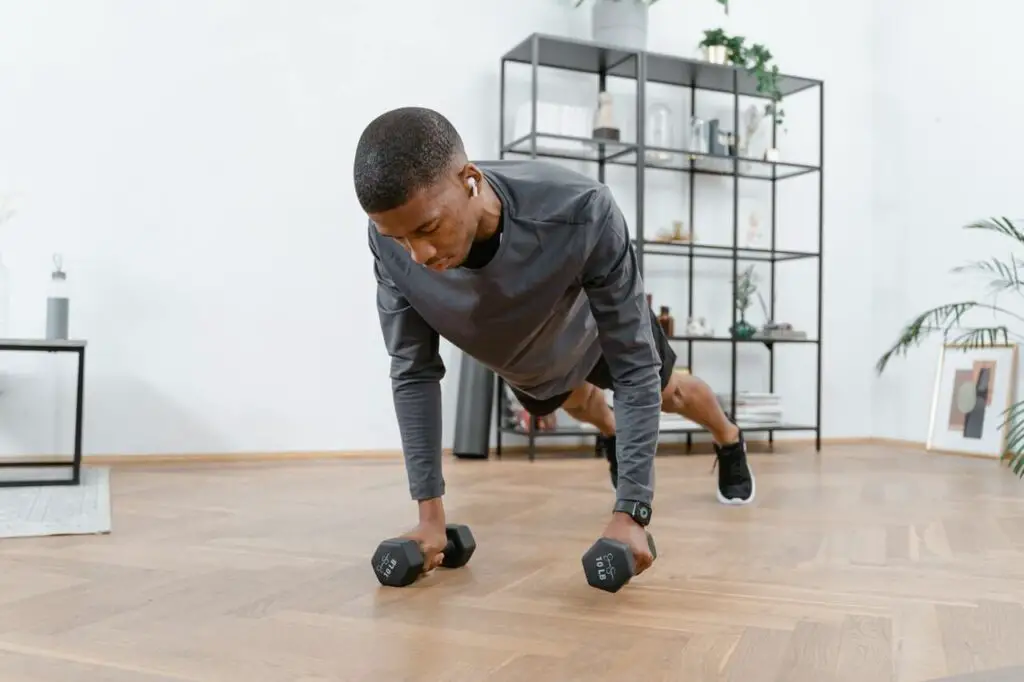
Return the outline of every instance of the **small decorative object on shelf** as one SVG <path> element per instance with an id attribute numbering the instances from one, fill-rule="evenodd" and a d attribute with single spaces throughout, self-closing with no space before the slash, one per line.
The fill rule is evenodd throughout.
<path id="1" fill-rule="evenodd" d="M 657 234 L 655 240 L 662 243 L 678 243 L 683 244 L 692 242 L 692 235 L 685 229 L 683 221 L 679 220 L 675 220 L 672 224 L 672 230 L 661 229 Z"/>
<path id="2" fill-rule="evenodd" d="M 690 122 L 690 132 L 688 144 L 688 150 L 700 154 L 708 154 L 710 146 L 708 128 L 706 122 L 699 117 L 693 116 Z M 696 158 L 691 156 L 692 159 Z"/>
<path id="3" fill-rule="evenodd" d="M 807 340 L 807 332 L 795 330 L 790 323 L 774 322 L 766 322 L 754 337 L 754 338 L 772 340 Z"/>
<path id="4" fill-rule="evenodd" d="M 705 37 L 698 43 L 698 47 L 703 48 L 704 59 L 712 64 L 721 65 L 726 65 L 730 64 L 730 40 L 736 40 L 728 38 L 723 29 L 713 29 L 705 31 Z"/>
<path id="5" fill-rule="evenodd" d="M 735 304 L 739 319 L 735 326 L 730 327 L 730 332 L 735 339 L 751 339 L 757 331 L 755 327 L 746 321 L 746 312 L 752 303 L 752 299 L 758 288 L 754 280 L 753 265 L 748 265 L 737 278 L 735 292 Z"/>
<path id="6" fill-rule="evenodd" d="M 671 337 L 674 336 L 674 318 L 670 315 L 668 306 L 661 306 L 658 321 L 667 336 Z"/>
<path id="7" fill-rule="evenodd" d="M 688 336 L 697 337 L 710 337 L 714 335 L 713 329 L 708 324 L 705 317 L 695 318 L 691 317 L 688 320 L 686 332 Z"/>
<path id="8" fill-rule="evenodd" d="M 796 331 L 790 323 L 776 322 L 772 320 L 772 315 L 767 306 L 761 293 L 756 291 L 758 300 L 764 314 L 766 321 L 757 333 L 754 338 L 768 340 L 806 340 L 807 336 L 806 332 Z"/>
<path id="9" fill-rule="evenodd" d="M 674 127 L 672 111 L 668 106 L 662 103 L 655 103 L 648 109 L 647 134 L 647 144 L 657 149 L 648 149 L 645 153 L 645 157 L 648 162 L 654 164 L 667 164 L 673 161 L 674 154 L 669 150 L 678 147 Z"/>
<path id="10" fill-rule="evenodd" d="M 736 409 L 732 411 L 737 422 L 743 427 L 749 429 L 759 425 L 766 425 L 781 424 L 783 420 L 783 409 L 780 395 L 772 393 L 758 393 L 747 391 L 738 391 L 734 394 L 720 394 L 716 396 L 725 410 L 730 412 L 730 405 L 735 401 Z"/>
<path id="11" fill-rule="evenodd" d="M 55 268 L 52 273 L 47 301 L 46 328 L 46 340 L 67 340 L 69 324 L 69 294 L 66 274 L 62 268 L 62 257 L 58 254 L 54 254 L 53 259 Z"/>
<path id="12" fill-rule="evenodd" d="M 744 110 L 741 120 L 744 126 L 744 133 L 740 138 L 738 151 L 740 156 L 751 157 L 751 150 L 750 145 L 759 130 L 764 117 L 756 105 L 751 105 Z"/>
<path id="13" fill-rule="evenodd" d="M 601 91 L 598 97 L 599 104 L 595 118 L 595 122 L 593 136 L 596 139 L 619 141 L 621 135 L 620 130 L 615 124 L 612 95 L 605 91 Z"/>
<path id="14" fill-rule="evenodd" d="M 708 151 L 711 155 L 722 156 L 726 155 L 726 147 L 724 143 L 719 119 L 715 118 L 708 121 L 708 130 L 709 146 Z"/>

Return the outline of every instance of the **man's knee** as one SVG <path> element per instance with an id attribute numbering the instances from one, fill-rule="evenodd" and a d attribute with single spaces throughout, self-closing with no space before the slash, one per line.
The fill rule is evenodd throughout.
<path id="1" fill-rule="evenodd" d="M 585 410 L 591 404 L 599 390 L 596 386 L 585 382 L 583 385 L 573 390 L 562 406 L 565 411 L 571 414 L 571 412 Z"/>

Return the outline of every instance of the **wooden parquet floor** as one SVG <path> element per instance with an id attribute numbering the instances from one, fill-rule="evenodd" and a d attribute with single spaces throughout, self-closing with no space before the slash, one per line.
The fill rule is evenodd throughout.
<path id="1" fill-rule="evenodd" d="M 0 540 L 0 682 L 172 682 L 358 682 L 557 682 L 611 680 L 710 682 L 912 682 L 1024 664 L 1024 482 L 995 462 L 874 445 L 751 455 L 758 479 L 758 499 L 752 507 L 729 508 L 715 502 L 710 456 L 659 458 L 655 523 L 659 557 L 653 568 L 615 596 L 587 587 L 579 558 L 603 527 L 612 499 L 604 461 L 589 459 L 446 463 L 448 520 L 471 524 L 479 547 L 468 568 L 431 575 L 408 589 L 380 588 L 368 560 L 378 541 L 407 529 L 415 519 L 401 462 L 314 461 L 239 465 L 124 466 L 112 472 L 114 528 L 110 536 Z"/>

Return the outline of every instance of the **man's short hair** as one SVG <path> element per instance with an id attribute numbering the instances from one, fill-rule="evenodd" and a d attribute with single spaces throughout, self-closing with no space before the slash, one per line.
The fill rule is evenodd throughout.
<path id="1" fill-rule="evenodd" d="M 434 110 L 420 107 L 403 107 L 386 112 L 369 123 L 359 138 L 354 161 L 354 178 L 356 194 L 363 210 L 369 213 L 379 213 L 398 207 L 407 202 L 416 191 L 433 184 L 448 172 L 456 155 L 464 153 L 463 143 L 457 131 L 448 119 Z"/>

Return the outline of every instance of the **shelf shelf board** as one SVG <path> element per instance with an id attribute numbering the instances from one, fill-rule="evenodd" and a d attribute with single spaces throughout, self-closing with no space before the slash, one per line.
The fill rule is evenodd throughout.
<path id="1" fill-rule="evenodd" d="M 645 170 L 660 170 L 763 180 L 781 180 L 819 171 L 819 166 L 787 162 L 775 162 L 752 158 L 703 154 L 686 150 L 647 146 L 643 149 Z M 639 153 L 637 145 L 632 143 L 539 132 L 527 134 L 504 145 L 501 151 L 505 153 L 532 155 L 543 158 L 596 162 L 635 167 Z"/>
<path id="2" fill-rule="evenodd" d="M 675 242 L 662 242 L 654 240 L 644 240 L 643 245 L 643 251 L 645 255 L 681 256 L 686 257 L 692 255 L 696 258 L 711 258 L 729 260 L 736 259 L 742 261 L 785 261 L 812 258 L 816 258 L 820 256 L 819 252 L 753 248 L 734 247 L 722 245 L 711 245 L 691 244 Z M 633 239 L 634 247 L 638 242 Z"/>
<path id="3" fill-rule="evenodd" d="M 603 71 L 610 76 L 636 80 L 638 76 L 638 58 L 642 53 L 646 59 L 647 82 L 733 94 L 735 88 L 739 95 L 764 98 L 764 94 L 758 91 L 756 78 L 743 68 L 729 65 L 716 65 L 700 59 L 692 59 L 662 53 L 631 51 L 612 45 L 541 33 L 536 33 L 529 36 L 502 56 L 505 61 L 529 65 L 532 61 L 532 43 L 535 38 L 538 44 L 538 66 L 597 75 Z M 778 81 L 783 98 L 822 84 L 821 80 L 783 74 Z"/>
<path id="4" fill-rule="evenodd" d="M 725 343 L 762 343 L 766 345 L 770 345 L 778 343 L 793 344 L 817 344 L 818 340 L 809 338 L 791 338 L 755 337 L 740 339 L 727 336 L 694 336 L 685 335 L 669 337 L 669 341 L 690 342 Z"/>
<path id="5" fill-rule="evenodd" d="M 805 425 L 788 423 L 766 424 L 758 424 L 741 422 L 740 427 L 745 433 L 758 432 L 793 431 L 815 431 L 816 427 L 812 425 Z M 599 433 L 594 429 L 569 426 L 547 431 L 537 431 L 533 433 L 534 438 L 553 437 L 596 437 Z M 704 428 L 697 426 L 692 427 L 676 427 L 659 429 L 659 435 L 666 435 L 696 433 L 707 432 Z M 531 434 L 519 427 L 501 427 L 501 433 L 527 437 Z"/>

